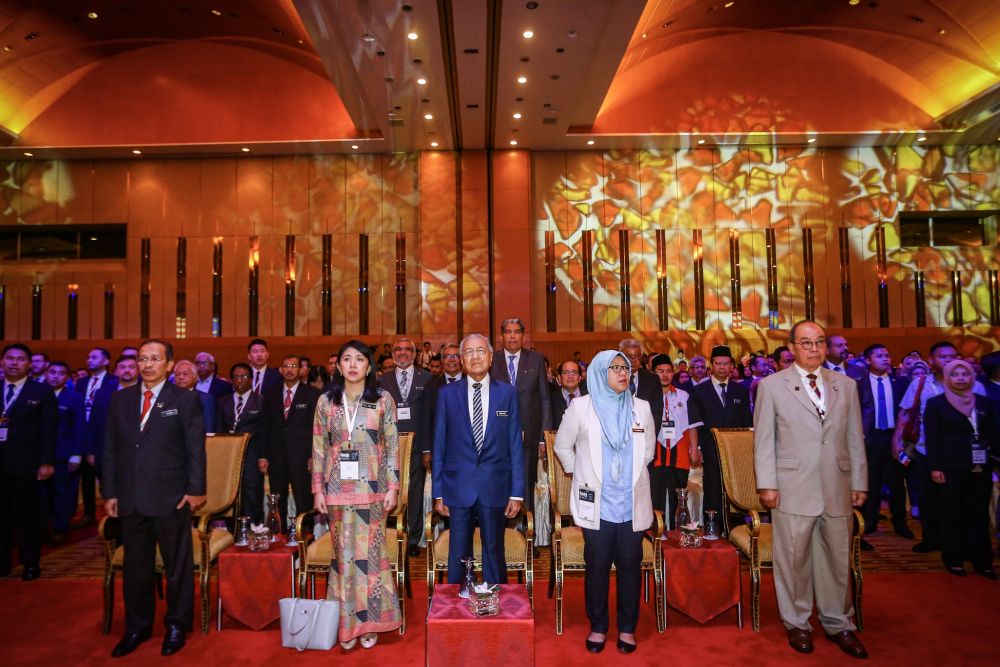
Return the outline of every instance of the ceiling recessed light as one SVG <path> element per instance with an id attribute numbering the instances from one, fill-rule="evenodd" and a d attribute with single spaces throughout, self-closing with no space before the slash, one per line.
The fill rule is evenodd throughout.
<path id="1" fill-rule="evenodd" d="M 525 39 L 529 39 L 533 38 L 534 34 L 533 31 L 529 30 L 525 30 L 522 34 Z"/>
<path id="2" fill-rule="evenodd" d="M 354 144 L 351 146 L 352 150 L 358 150 L 359 148 L 360 147 L 356 144 Z"/>
<path id="3" fill-rule="evenodd" d="M 522 118 L 522 114 L 519 112 L 515 112 L 517 113 L 513 113 L 512 117 L 515 119 L 519 119 Z"/>
<path id="4" fill-rule="evenodd" d="M 856 6 L 856 5 L 860 4 L 860 0 L 848 0 L 848 4 L 852 6 Z"/>
<path id="5" fill-rule="evenodd" d="M 5 52 L 9 52 L 12 51 L 12 46 L 10 45 L 6 45 L 2 48 Z"/>
<path id="6" fill-rule="evenodd" d="M 250 152 L 250 148 L 248 147 L 242 147 L 241 150 L 243 152 Z"/>
<path id="7" fill-rule="evenodd" d="M 735 3 L 735 1 L 734 0 L 730 0 L 724 4 L 724 8 L 728 8 L 732 7 Z"/>
<path id="8" fill-rule="evenodd" d="M 509 141 L 510 146 L 514 146 L 518 145 L 518 141 L 514 139 L 513 139 Z"/>
<path id="9" fill-rule="evenodd" d="M 698 139 L 697 142 L 698 145 L 702 145 L 705 144 L 705 139 Z"/>
<path id="10" fill-rule="evenodd" d="M 133 148 L 132 153 L 136 155 L 141 155 L 142 153 L 142 151 L 138 149 L 134 149 Z"/>
<path id="11" fill-rule="evenodd" d="M 87 17 L 90 19 L 97 19 L 98 17 L 98 13 L 94 11 L 90 11 L 92 12 L 88 12 Z"/>
<path id="12" fill-rule="evenodd" d="M 213 9 L 211 10 L 210 10 L 213 15 L 217 16 L 221 16 L 222 14 L 221 10 Z"/>
<path id="13" fill-rule="evenodd" d="M 407 38 L 412 41 L 414 41 L 418 39 L 418 34 L 415 32 L 411 32 L 407 34 Z"/>
<path id="14" fill-rule="evenodd" d="M 927 137 L 925 136 L 919 136 L 917 139 L 918 142 L 923 142 L 927 140 Z"/>
<path id="15" fill-rule="evenodd" d="M 939 35 L 944 35 L 946 34 L 946 30 L 943 28 L 941 28 L 937 31 Z"/>
<path id="16" fill-rule="evenodd" d="M 439 146 L 439 143 L 436 141 L 434 141 L 430 143 L 431 147 L 435 147 L 435 148 Z"/>
<path id="17" fill-rule="evenodd" d="M 431 113 L 427 113 L 423 116 L 425 120 L 433 120 L 433 116 Z"/>
<path id="18" fill-rule="evenodd" d="M 809 138 L 807 141 L 807 143 L 811 144 L 816 142 L 816 138 L 812 137 L 814 138 Z"/>
<path id="19" fill-rule="evenodd" d="M 526 83 L 527 81 L 527 77 L 523 76 L 519 76 L 517 79 L 517 83 L 522 85 Z"/>
<path id="20" fill-rule="evenodd" d="M 23 155 L 27 157 L 33 157 L 33 153 L 31 152 L 24 152 Z"/>
<path id="21" fill-rule="evenodd" d="M 419 85 L 426 85 L 427 83 L 427 79 L 422 77 L 417 79 L 418 86 Z"/>
<path id="22" fill-rule="evenodd" d="M 646 39 L 648 35 L 648 34 L 644 32 L 642 35 L 641 35 L 643 39 Z"/>
<path id="23" fill-rule="evenodd" d="M 587 145 L 593 145 L 595 144 L 595 140 L 591 139 L 586 141 Z"/>

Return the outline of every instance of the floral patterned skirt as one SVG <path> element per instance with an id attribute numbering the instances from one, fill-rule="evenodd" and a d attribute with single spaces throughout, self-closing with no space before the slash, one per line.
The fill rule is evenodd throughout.
<path id="1" fill-rule="evenodd" d="M 392 631 L 399 628 L 402 622 L 399 607 L 399 599 L 388 558 L 385 534 L 386 514 L 381 502 L 368 505 L 329 506 L 328 510 L 333 542 L 333 555 L 328 582 L 327 598 L 341 603 L 339 641 L 346 642 L 367 633 Z"/>

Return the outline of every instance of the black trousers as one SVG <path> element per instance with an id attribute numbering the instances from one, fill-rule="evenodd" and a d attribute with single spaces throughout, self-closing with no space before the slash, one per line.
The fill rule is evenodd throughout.
<path id="1" fill-rule="evenodd" d="M 57 532 L 65 532 L 69 530 L 70 521 L 75 513 L 77 506 L 77 491 L 80 475 L 79 469 L 71 471 L 68 462 L 56 462 L 53 477 L 48 480 L 48 491 L 50 495 L 50 502 L 49 509 L 52 520 L 52 531 Z"/>
<path id="2" fill-rule="evenodd" d="M 675 529 L 674 521 L 677 504 L 676 489 L 681 488 L 686 488 L 689 474 L 689 470 L 670 466 L 653 467 L 651 463 L 649 470 L 653 509 L 664 512 L 665 521 L 671 529 Z"/>
<path id="3" fill-rule="evenodd" d="M 298 462 L 283 461 L 275 465 L 273 461 L 267 470 L 270 484 L 270 492 L 280 494 L 278 506 L 281 517 L 282 532 L 287 533 L 289 523 L 288 514 L 288 508 L 289 486 L 295 501 L 296 511 L 300 513 L 311 510 L 313 506 L 313 496 L 311 490 L 311 475 L 307 467 L 307 463 L 302 461 Z M 263 499 L 261 495 L 261 504 Z"/>
<path id="4" fill-rule="evenodd" d="M 938 510 L 941 536 L 942 559 L 946 567 L 959 567 L 967 559 L 978 570 L 991 567 L 992 559 L 989 529 L 989 507 L 992 491 L 992 480 L 990 472 L 950 471 L 945 471 L 945 483 L 939 486 Z"/>
<path id="5" fill-rule="evenodd" d="M 407 492 L 407 541 L 410 546 L 418 545 L 423 529 L 424 520 L 423 507 L 423 500 L 426 472 L 422 462 L 422 453 L 412 449 L 409 465 L 410 469 L 410 477 Z"/>
<path id="6" fill-rule="evenodd" d="M 84 457 L 79 470 L 80 487 L 84 511 L 84 516 L 94 518 L 96 513 L 96 493 L 97 481 L 99 477 L 98 471 Z"/>
<path id="7" fill-rule="evenodd" d="M 122 517 L 122 537 L 124 548 L 123 579 L 123 595 L 126 612 L 125 633 L 144 633 L 152 628 L 155 612 L 155 549 L 159 545 L 165 568 L 167 609 L 164 619 L 165 625 L 176 625 L 189 632 L 193 626 L 194 583 L 193 550 L 190 508 L 186 506 L 165 516 L 148 517 L 135 513 Z"/>
<path id="8" fill-rule="evenodd" d="M 258 462 L 255 457 L 247 456 L 244 461 L 243 472 L 241 483 L 241 492 L 240 513 L 251 518 L 252 523 L 260 523 L 264 520 L 263 476 L 258 467 Z M 311 501 L 308 507 L 312 507 Z"/>
<path id="9" fill-rule="evenodd" d="M 881 503 L 881 491 L 883 483 L 888 487 L 891 521 L 894 526 L 906 526 L 906 493 L 903 476 L 904 468 L 892 456 L 891 448 L 892 430 L 882 430 L 874 429 L 866 436 L 866 455 L 868 470 L 868 496 L 861 510 L 865 523 L 866 533 L 876 531 Z"/>
<path id="10" fill-rule="evenodd" d="M 524 505 L 526 510 L 534 512 L 534 491 L 537 480 L 537 468 L 539 460 L 538 455 L 539 450 L 537 441 L 529 447 L 523 447 L 523 457 L 525 488 L 524 497 Z"/>
<path id="11" fill-rule="evenodd" d="M 938 548 L 941 543 L 941 532 L 939 498 L 940 494 L 939 486 L 932 481 L 927 456 L 915 450 L 911 467 L 916 467 L 914 472 L 919 486 L 919 514 L 922 530 L 922 542 Z"/>
<path id="12" fill-rule="evenodd" d="M 11 551 L 16 537 L 20 561 L 26 567 L 34 568 L 39 566 L 44 517 L 43 502 L 38 481 L 35 474 L 29 475 L 9 474 L 5 471 L 0 473 L 0 552 L 0 572 L 8 572 L 11 567 Z"/>
<path id="13" fill-rule="evenodd" d="M 614 523 L 602 520 L 599 530 L 582 528 L 584 540 L 585 580 L 585 605 L 592 632 L 607 634 L 609 627 L 608 603 L 611 565 L 616 567 L 617 614 L 616 623 L 619 633 L 634 633 L 638 622 L 641 587 L 642 542 L 644 533 L 632 531 L 632 522 Z"/>
<path id="14" fill-rule="evenodd" d="M 714 510 L 718 512 L 718 516 L 722 517 L 723 505 L 723 491 L 718 451 L 714 438 L 710 437 L 698 440 L 702 451 L 703 459 L 703 511 Z M 703 517 L 691 516 L 695 522 L 701 523 Z"/>

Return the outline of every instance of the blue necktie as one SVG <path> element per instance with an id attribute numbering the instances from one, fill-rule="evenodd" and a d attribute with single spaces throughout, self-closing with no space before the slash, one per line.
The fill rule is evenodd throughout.
<path id="1" fill-rule="evenodd" d="M 887 409 L 886 400 L 886 395 L 882 377 L 878 377 L 877 396 L 876 428 L 882 430 L 888 429 Z"/>
<path id="2" fill-rule="evenodd" d="M 473 386 L 474 390 L 473 407 L 473 432 L 477 454 L 481 454 L 483 449 L 484 441 L 481 383 L 475 383 Z"/>
<path id="3" fill-rule="evenodd" d="M 512 355 L 508 357 L 508 369 L 510 381 L 512 385 L 516 384 L 516 375 L 515 362 L 514 364 L 515 357 Z"/>
<path id="4" fill-rule="evenodd" d="M 15 389 L 15 385 L 8 383 L 7 386 L 7 390 L 4 403 L 4 413 L 6 411 L 12 401 Z"/>

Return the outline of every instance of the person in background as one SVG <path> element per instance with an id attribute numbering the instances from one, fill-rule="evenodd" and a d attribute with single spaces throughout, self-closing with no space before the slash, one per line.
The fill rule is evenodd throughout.
<path id="1" fill-rule="evenodd" d="M 57 398 L 58 422 L 54 464 L 54 474 L 49 484 L 51 521 L 51 542 L 57 546 L 66 542 L 71 520 L 76 511 L 79 480 L 79 470 L 83 455 L 83 432 L 85 421 L 83 399 L 81 395 L 67 387 L 70 369 L 66 362 L 56 361 L 49 364 L 45 374 L 47 383 L 53 390 Z"/>
<path id="2" fill-rule="evenodd" d="M 395 363 L 391 356 L 382 359 L 379 365 L 379 375 L 385 375 L 391 373 L 395 370 Z"/>
<path id="3" fill-rule="evenodd" d="M 678 370 L 675 374 L 672 383 L 676 388 L 682 388 L 690 385 L 690 374 L 685 370 Z"/>
<path id="4" fill-rule="evenodd" d="M 134 385 L 138 382 L 138 365 L 136 357 L 132 356 L 121 356 L 116 360 L 115 367 L 115 374 L 118 379 L 118 390 L 125 389 Z"/>
<path id="5" fill-rule="evenodd" d="M 691 378 L 689 387 L 682 387 L 690 392 L 693 387 L 708 381 L 710 376 L 708 372 L 708 363 L 704 356 L 697 355 L 691 358 L 689 366 L 689 370 Z"/>
<path id="6" fill-rule="evenodd" d="M 422 349 L 418 356 L 416 363 L 422 368 L 430 370 L 430 364 L 433 357 L 435 356 L 430 342 L 424 340 Z"/>
<path id="7" fill-rule="evenodd" d="M 325 391 L 331 380 L 330 376 L 326 368 L 322 366 L 312 366 L 307 377 L 307 384 L 316 388 L 322 391 Z"/>
<path id="8" fill-rule="evenodd" d="M 335 376 L 337 372 L 338 362 L 339 356 L 335 353 L 329 355 L 327 364 L 326 369 L 328 374 L 331 378 Z"/>
<path id="9" fill-rule="evenodd" d="M 572 476 L 570 506 L 574 521 L 583 531 L 585 571 L 585 606 L 591 630 L 584 644 L 590 653 L 599 653 L 603 650 L 609 628 L 608 598 L 611 567 L 616 568 L 617 630 L 617 650 L 622 653 L 633 653 L 637 646 L 635 633 L 638 622 L 644 533 L 653 523 L 653 503 L 647 466 L 653 458 L 656 445 L 656 427 L 647 402 L 629 392 L 630 361 L 621 351 L 607 350 L 598 353 L 589 366 L 588 395 L 573 401 L 566 412 L 556 438 L 555 451 L 566 473 Z"/>
<path id="10" fill-rule="evenodd" d="M 911 379 L 911 383 L 917 380 L 921 377 L 927 376 L 930 372 L 929 366 L 923 360 L 916 360 L 910 364 L 909 370 L 908 374 L 902 377 L 908 377 Z"/>
<path id="11" fill-rule="evenodd" d="M 564 361 L 557 366 L 557 384 L 551 386 L 550 390 L 552 421 L 553 429 L 558 430 L 565 411 L 573 400 L 587 394 L 586 386 L 581 383 L 581 367 L 574 361 Z"/>
<path id="12" fill-rule="evenodd" d="M 775 349 L 772 355 L 772 359 L 775 365 L 775 372 L 784 370 L 792 366 L 794 362 L 794 356 L 787 346 L 782 345 Z"/>
<path id="13" fill-rule="evenodd" d="M 247 344 L 248 354 L 248 360 L 252 369 L 252 389 L 256 394 L 260 395 L 264 389 L 274 386 L 279 386 L 282 382 L 281 376 L 277 369 L 267 367 L 269 352 L 267 341 L 259 338 L 254 338 Z"/>
<path id="14" fill-rule="evenodd" d="M 441 352 L 442 362 L 442 374 L 432 380 L 436 390 L 445 385 L 460 381 L 463 377 L 462 361 L 459 346 L 453 343 L 444 345 Z"/>
<path id="15" fill-rule="evenodd" d="M 299 378 L 301 382 L 305 383 L 308 377 L 309 371 L 312 365 L 309 357 L 301 356 L 299 358 Z"/>
<path id="16" fill-rule="evenodd" d="M 30 362 L 30 377 L 33 381 L 40 382 L 46 382 L 46 370 L 49 364 L 49 357 L 46 353 L 36 352 L 32 354 Z"/>
<path id="17" fill-rule="evenodd" d="M 941 538 L 942 560 L 949 573 L 965 577 L 964 560 L 970 560 L 977 574 L 994 581 L 998 577 L 993 569 L 989 529 L 989 506 L 992 489 L 993 456 L 1000 454 L 1000 431 L 990 398 L 974 394 L 975 368 L 963 359 L 954 359 L 945 366 L 942 375 L 944 393 L 928 400 L 924 412 L 923 425 L 926 438 L 927 458 L 931 480 L 938 488 L 938 522 Z"/>
<path id="18" fill-rule="evenodd" d="M 664 413 L 657 436 L 657 446 L 649 471 L 653 508 L 665 513 L 666 522 L 671 529 L 677 529 L 674 519 L 677 503 L 676 492 L 677 488 L 686 488 L 690 469 L 701 467 L 701 456 L 698 444 L 698 430 L 690 425 L 687 408 L 690 398 L 687 392 L 674 386 L 672 382 L 674 373 L 672 361 L 668 355 L 662 354 L 654 357 L 652 361 L 653 369 L 659 379 L 663 395 Z"/>
<path id="19" fill-rule="evenodd" d="M 174 365 L 174 384 L 182 390 L 195 392 L 202 409 L 202 421 L 206 434 L 213 431 L 213 427 L 216 422 L 216 400 L 210 394 L 196 390 L 197 372 L 195 364 L 188 360 L 179 360 Z"/>
<path id="20" fill-rule="evenodd" d="M 981 363 L 985 378 L 983 382 L 986 392 L 987 397 L 992 401 L 995 413 L 1000 415 L 1000 351 L 995 351 L 982 356 Z"/>
<path id="21" fill-rule="evenodd" d="M 96 522 L 96 501 L 97 481 L 103 467 L 101 459 L 103 455 L 108 408 L 111 398 L 118 386 L 118 378 L 108 372 L 110 353 L 105 348 L 95 347 L 90 350 L 87 359 L 87 365 L 89 376 L 86 381 L 80 380 L 75 385 L 75 389 L 83 398 L 85 410 L 85 422 L 83 446 L 84 458 L 80 470 L 80 482 L 84 511 L 83 518 L 72 527 L 80 528 L 92 525 Z"/>
<path id="22" fill-rule="evenodd" d="M 637 339 L 625 339 L 619 342 L 618 350 L 629 360 L 631 368 L 629 384 L 629 390 L 633 395 L 644 400 L 649 404 L 657 434 L 660 428 L 663 414 L 663 396 L 658 376 L 654 373 L 638 366 L 641 356 L 641 347 Z"/>
<path id="23" fill-rule="evenodd" d="M 197 371 L 197 378 L 196 389 L 211 395 L 215 401 L 224 396 L 231 396 L 233 388 L 231 383 L 218 377 L 215 357 L 207 352 L 200 352 L 195 355 L 195 364 Z"/>
<path id="24" fill-rule="evenodd" d="M 844 336 L 833 334 L 827 337 L 827 354 L 823 367 L 838 373 L 847 374 L 849 350 L 848 342 Z"/>
<path id="25" fill-rule="evenodd" d="M 389 564 L 385 533 L 387 516 L 398 503 L 400 476 L 398 437 L 395 421 L 396 407 L 389 393 L 378 388 L 372 350 L 361 341 L 353 340 L 342 345 L 338 355 L 340 373 L 333 378 L 331 390 L 320 396 L 315 410 L 310 471 L 314 510 L 329 517 L 329 526 L 335 527 L 327 597 L 341 604 L 339 635 L 342 648 L 349 650 L 355 647 L 359 638 L 363 647 L 370 648 L 377 644 L 377 633 L 393 631 L 401 626 L 398 594 Z"/>
<path id="26" fill-rule="evenodd" d="M 440 377 L 443 372 L 443 366 L 441 356 L 435 353 L 431 358 L 427 367 L 432 377 Z"/>
<path id="27" fill-rule="evenodd" d="M 262 523 L 264 514 L 263 503 L 263 477 L 267 467 L 265 448 L 267 426 L 262 397 L 253 390 L 253 370 L 248 363 L 239 362 L 231 367 L 230 376 L 235 392 L 230 396 L 224 396 L 217 399 L 216 409 L 217 421 L 215 433 L 250 434 L 250 438 L 245 452 L 240 495 L 240 514 L 251 517 L 252 523 Z"/>

